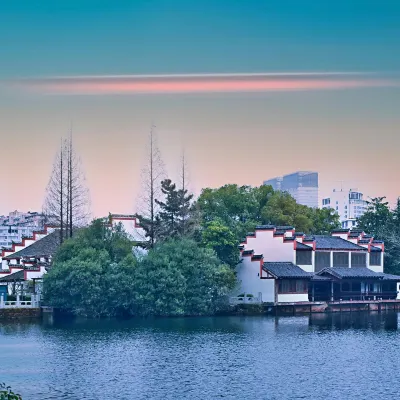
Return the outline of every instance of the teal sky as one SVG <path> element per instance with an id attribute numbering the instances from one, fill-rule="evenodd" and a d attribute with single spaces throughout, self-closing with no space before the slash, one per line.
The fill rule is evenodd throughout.
<path id="1" fill-rule="evenodd" d="M 276 93 L 226 93 L 123 95 L 98 94 L 89 96 L 32 94 L 3 91 L 0 85 L 0 133 L 2 141 L 3 183 L 9 189 L 0 200 L 0 214 L 17 208 L 23 210 L 40 209 L 46 184 L 59 137 L 66 133 L 72 119 L 77 148 L 84 163 L 95 215 L 102 215 L 108 212 L 134 212 L 146 134 L 152 119 L 157 124 L 161 149 L 172 177 L 177 169 L 177 157 L 184 142 L 187 149 L 194 190 L 230 182 L 258 185 L 265 179 L 297 170 L 313 169 L 320 172 L 321 197 L 343 181 L 364 191 L 366 195 L 387 195 L 393 201 L 400 193 L 400 186 L 397 182 L 400 117 L 400 88 L 385 87 Z M 176 74 L 290 72 L 374 72 L 378 77 L 400 73 L 400 0 L 340 0 L 262 0 L 205 0 L 197 2 L 186 0 L 92 0 L 24 0 L 1 0 L 0 5 L 0 84 L 17 78 L 47 78 L 57 76 L 142 74 Z M 21 196 L 20 187 L 30 187 L 30 196 Z M 14 164 L 15 150 L 21 162 Z"/>
<path id="2" fill-rule="evenodd" d="M 64 74 L 86 74 L 244 72 L 330 70 L 359 71 L 396 71 L 400 69 L 400 2 L 396 0 L 343 0 L 327 1 L 305 0 L 205 0 L 198 2 L 183 0 L 92 0 L 43 0 L 39 1 L 2 0 L 0 7 L 0 20 L 1 54 L 0 77 Z"/>

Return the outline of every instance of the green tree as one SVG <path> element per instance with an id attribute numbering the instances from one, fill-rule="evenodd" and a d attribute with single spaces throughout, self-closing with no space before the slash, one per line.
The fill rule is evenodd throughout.
<path id="1" fill-rule="evenodd" d="M 210 222 L 206 223 L 205 227 L 202 232 L 202 243 L 204 247 L 213 249 L 221 261 L 233 268 L 238 264 L 239 260 L 239 248 L 238 250 L 239 241 L 232 231 L 219 220 L 217 219 Z"/>
<path id="2" fill-rule="evenodd" d="M 393 217 L 388 203 L 385 197 L 377 197 L 371 199 L 368 203 L 367 211 L 358 219 L 357 223 L 359 228 L 364 230 L 366 232 L 379 236 L 385 235 L 385 232 L 390 224 Z"/>
<path id="3" fill-rule="evenodd" d="M 313 226 L 310 233 L 315 234 L 328 235 L 335 229 L 340 228 L 340 219 L 338 213 L 334 209 L 330 208 L 324 208 L 320 209 L 318 208 L 312 210 L 312 215 L 311 217 L 313 222 Z"/>
<path id="4" fill-rule="evenodd" d="M 253 190 L 250 186 L 239 186 L 235 184 L 229 184 L 217 189 L 213 189 L 207 188 L 202 190 L 197 202 L 204 223 L 210 222 L 216 219 L 220 220 L 239 238 L 243 237 L 246 233 L 253 230 L 258 223 L 262 223 L 258 214 L 259 208 L 259 199 L 254 195 Z"/>
<path id="5" fill-rule="evenodd" d="M 177 189 L 176 185 L 169 179 L 165 179 L 161 184 L 163 194 L 166 200 L 164 201 L 155 200 L 160 209 L 158 216 L 160 223 L 160 238 L 164 239 L 173 237 L 186 235 L 190 233 L 190 229 L 191 222 L 190 220 L 192 208 L 191 201 L 193 197 L 193 194 L 188 194 L 186 189 Z"/>
<path id="6" fill-rule="evenodd" d="M 226 304 L 227 296 L 235 283 L 235 276 L 233 272 L 228 266 L 224 266 L 212 250 L 200 247 L 197 243 L 189 239 L 173 240 L 158 244 L 138 265 L 135 271 L 135 313 L 141 315 L 158 315 L 162 316 L 177 315 L 204 315 L 213 314 L 221 310 Z"/>
<path id="7" fill-rule="evenodd" d="M 18 394 L 14 393 L 11 389 L 12 388 L 8 386 L 7 387 L 5 383 L 0 383 L 0 400 L 22 400 L 22 397 Z"/>
<path id="8" fill-rule="evenodd" d="M 44 278 L 44 298 L 47 303 L 57 308 L 71 311 L 77 315 L 96 317 L 107 316 L 114 316 L 125 311 L 125 304 L 121 299 L 121 292 L 118 285 L 122 286 L 132 278 L 127 272 L 129 266 L 133 271 L 135 260 L 132 254 L 132 244 L 120 224 L 112 229 L 101 220 L 95 220 L 89 227 L 81 229 L 73 238 L 65 241 L 55 256 L 52 268 Z M 124 279 L 120 276 L 122 270 L 125 274 Z M 115 281 L 116 275 L 121 281 Z"/>
<path id="9" fill-rule="evenodd" d="M 358 227 L 368 233 L 372 235 L 379 240 L 383 240 L 385 244 L 385 251 L 384 266 L 385 272 L 396 274 L 400 274 L 400 222 L 399 218 L 400 214 L 400 201 L 398 200 L 395 209 L 391 210 L 385 197 L 372 198 L 370 202 L 369 200 L 367 211 L 358 220 Z"/>
<path id="10" fill-rule="evenodd" d="M 55 256 L 54 262 L 56 263 L 69 260 L 79 255 L 83 249 L 92 248 L 98 250 L 106 250 L 110 258 L 111 262 L 119 262 L 132 252 L 133 243 L 128 237 L 121 223 L 111 228 L 103 219 L 98 219 L 93 221 L 90 225 L 77 231 L 75 240 L 71 239 L 67 240 L 60 248 Z"/>
<path id="11" fill-rule="evenodd" d="M 295 200 L 289 193 L 277 191 L 271 195 L 268 201 L 261 211 L 263 220 L 263 223 L 277 225 L 287 225 L 294 226 L 297 231 L 308 233 L 313 229 L 313 217 L 312 219 L 313 209 L 303 205 L 298 204 Z"/>

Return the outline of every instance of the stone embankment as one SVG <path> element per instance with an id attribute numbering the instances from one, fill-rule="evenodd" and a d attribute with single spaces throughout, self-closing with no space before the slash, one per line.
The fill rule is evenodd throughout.
<path id="1" fill-rule="evenodd" d="M 0 308 L 0 321 L 9 320 L 17 320 L 36 319 L 40 319 L 41 317 L 41 309 L 39 308 Z"/>

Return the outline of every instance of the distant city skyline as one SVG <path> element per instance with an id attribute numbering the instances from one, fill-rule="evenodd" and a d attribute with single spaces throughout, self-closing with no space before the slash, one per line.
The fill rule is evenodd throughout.
<path id="1" fill-rule="evenodd" d="M 397 175 L 400 165 L 398 150 L 400 143 L 399 87 L 400 59 L 400 3 L 363 0 L 326 2 L 289 0 L 285 2 L 259 0 L 220 2 L 206 0 L 202 2 L 122 0 L 117 2 L 65 0 L 35 2 L 20 0 L 0 4 L 0 33 L 2 40 L 0 71 L 0 131 L 2 154 L 2 194 L 0 200 L 0 215 L 15 210 L 41 210 L 47 184 L 61 135 L 66 136 L 72 121 L 75 147 L 81 157 L 91 195 L 93 216 L 135 212 L 146 140 L 152 122 L 156 124 L 159 144 L 170 178 L 177 179 L 181 150 L 185 147 L 192 189 L 198 194 L 203 187 L 217 187 L 229 183 L 258 186 L 267 178 L 301 170 L 319 171 L 321 199 L 343 180 L 348 187 L 357 187 L 368 196 L 387 196 L 392 205 L 400 193 Z"/>

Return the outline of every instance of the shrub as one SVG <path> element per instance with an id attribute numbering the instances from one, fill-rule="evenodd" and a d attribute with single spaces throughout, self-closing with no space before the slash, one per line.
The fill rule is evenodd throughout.
<path id="1" fill-rule="evenodd" d="M 22 400 L 22 397 L 18 394 L 14 393 L 11 389 L 12 388 L 8 386 L 7 387 L 5 383 L 0 383 L 0 400 Z"/>

